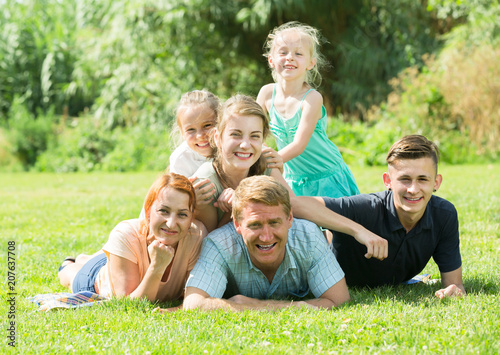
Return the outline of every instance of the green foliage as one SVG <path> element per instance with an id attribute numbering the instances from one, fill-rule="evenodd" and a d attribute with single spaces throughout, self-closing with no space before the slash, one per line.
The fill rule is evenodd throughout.
<path id="1" fill-rule="evenodd" d="M 0 149 L 22 152 L 22 165 L 30 168 L 46 146 L 50 151 L 38 162 L 37 169 L 55 171 L 126 170 L 159 166 L 151 158 L 153 151 L 159 161 L 166 161 L 167 150 L 160 151 L 161 143 L 151 148 L 147 141 L 160 140 L 155 132 L 168 131 L 173 117 L 173 111 L 182 93 L 195 89 L 207 88 L 223 98 L 239 92 L 255 95 L 262 85 L 272 80 L 266 61 L 262 56 L 262 46 L 269 31 L 275 26 L 290 20 L 306 22 L 321 30 L 326 40 L 322 51 L 331 62 L 332 68 L 323 74 L 322 92 L 328 113 L 336 117 L 349 117 L 354 133 L 345 125 L 341 125 L 346 137 L 334 127 L 330 135 L 343 151 L 347 161 L 372 165 L 382 162 L 383 149 L 397 134 L 421 132 L 437 140 L 451 152 L 446 159 L 457 162 L 470 161 L 479 155 L 488 161 L 497 157 L 498 126 L 498 43 L 500 8 L 498 1 L 474 0 L 466 2 L 455 0 L 433 0 L 428 2 L 367 0 L 350 1 L 256 0 L 235 1 L 207 0 L 167 1 L 121 0 L 41 1 L 6 1 L 0 14 L 0 118 L 7 123 L 22 103 L 31 115 L 50 115 L 58 129 L 50 140 L 35 129 L 26 129 L 26 137 L 11 137 L 17 133 L 6 131 L 3 136 L 9 140 Z M 79 123 L 73 128 L 57 123 L 87 121 L 87 114 L 95 119 L 86 133 Z M 33 152 L 26 152 L 26 140 L 38 141 Z M 366 108 L 383 102 L 378 110 Z M 347 137 L 354 134 L 357 138 L 352 144 Z M 391 88 L 396 91 L 383 103 Z M 366 125 L 354 122 L 361 117 Z M 132 157 L 143 160 L 132 163 Z M 39 138 L 29 137 L 31 131 Z"/>
<path id="2" fill-rule="evenodd" d="M 464 284 L 468 294 L 465 298 L 439 301 L 432 295 L 442 284 L 386 287 L 371 289 L 350 288 L 351 304 L 330 311 L 289 309 L 277 312 L 248 311 L 240 313 L 195 311 L 161 314 L 151 311 L 157 306 L 143 300 L 114 300 L 102 305 L 81 309 L 38 312 L 28 298 L 41 293 L 65 292 L 57 277 L 57 267 L 65 256 L 94 252 L 103 246 L 111 230 L 119 221 L 137 216 L 148 188 L 155 178 L 157 173 L 2 174 L 0 188 L 0 224 L 2 228 L 0 240 L 5 249 L 8 240 L 16 241 L 16 321 L 17 345 L 15 349 L 8 347 L 6 339 L 0 343 L 0 353 L 37 354 L 41 353 L 136 354 L 204 354 L 232 354 L 400 353 L 426 353 L 495 354 L 500 351 L 500 278 L 498 243 L 500 236 L 500 186 L 497 181 L 500 171 L 500 164 L 486 166 L 468 165 L 439 167 L 444 179 L 438 194 L 454 203 L 460 220 Z M 384 168 L 353 168 L 359 187 L 364 193 L 383 189 L 381 176 Z M 438 267 L 432 260 L 423 271 L 439 279 Z M 0 272 L 6 280 L 8 270 L 4 266 Z M 4 305 L 8 296 L 4 291 L 0 296 Z"/>
<path id="3" fill-rule="evenodd" d="M 18 158 L 24 169 L 28 170 L 36 162 L 38 155 L 46 149 L 50 139 L 53 137 L 52 125 L 55 120 L 53 110 L 49 111 L 45 114 L 40 114 L 37 118 L 30 112 L 26 108 L 21 99 L 16 98 L 10 108 L 10 119 L 5 124 L 8 131 L 7 138 L 10 142 L 10 148 L 12 153 Z"/>
<path id="4" fill-rule="evenodd" d="M 62 172 L 86 172 L 99 170 L 104 171 L 137 171 L 146 170 L 161 171 L 167 167 L 170 153 L 168 142 L 168 133 L 164 130 L 145 129 L 141 127 L 129 128 L 118 128 L 112 131 L 105 130 L 97 120 L 89 117 L 85 117 L 73 121 L 67 126 L 61 126 L 59 134 L 44 153 L 38 159 L 34 168 L 39 171 Z"/>
<path id="5" fill-rule="evenodd" d="M 373 121 L 387 120 L 409 132 L 417 132 L 425 135 L 442 145 L 444 160 L 456 163 L 497 159 L 500 152 L 500 87 L 498 80 L 500 74 L 499 63 L 500 55 L 498 23 L 491 20 L 500 18 L 500 5 L 496 2 L 488 4 L 487 8 L 479 6 L 470 11 L 469 16 L 477 19 L 452 29 L 443 50 L 435 57 L 424 57 L 425 67 L 421 70 L 415 67 L 408 68 L 391 81 L 394 91 L 388 98 L 387 103 L 373 110 L 369 115 Z"/>
<path id="6" fill-rule="evenodd" d="M 72 114 L 79 112 L 83 107 L 89 103 L 86 98 L 82 97 L 76 91 L 69 95 L 65 88 L 71 80 L 74 59 L 80 55 L 75 40 L 76 30 L 74 16 L 76 2 L 70 0 L 62 2 L 47 0 L 40 1 L 9 1 L 2 4 L 2 13 L 0 17 L 0 117 L 5 116 L 10 109 L 15 97 L 21 97 L 31 113 L 46 112 L 52 108 L 60 115 L 65 110 Z"/>

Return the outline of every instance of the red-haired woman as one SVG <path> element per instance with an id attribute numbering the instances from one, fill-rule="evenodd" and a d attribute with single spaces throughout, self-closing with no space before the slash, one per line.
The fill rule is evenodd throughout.
<path id="1" fill-rule="evenodd" d="M 59 271 L 59 277 L 62 285 L 68 287 L 72 292 L 91 291 L 107 297 L 114 296 L 118 297 L 127 296 L 134 298 L 146 298 L 151 301 L 166 301 L 179 299 L 183 294 L 185 282 L 199 255 L 202 240 L 206 233 L 205 227 L 194 219 L 195 193 L 190 181 L 183 176 L 173 173 L 167 173 L 158 177 L 149 190 L 144 203 L 145 218 L 122 221 L 112 231 L 107 242 L 99 252 L 93 255 L 79 255 L 76 259 L 66 258 Z"/>

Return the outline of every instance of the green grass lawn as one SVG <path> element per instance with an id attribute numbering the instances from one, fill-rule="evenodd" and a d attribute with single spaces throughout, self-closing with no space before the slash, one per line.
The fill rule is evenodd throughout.
<path id="1" fill-rule="evenodd" d="M 65 256 L 94 252 L 104 244 L 110 231 L 119 221 L 138 216 L 144 195 L 157 173 L 33 174 L 0 174 L 0 234 L 2 253 L 0 271 L 2 279 L 0 315 L 3 332 L 1 338 L 0 353 L 92 353 L 163 354 L 176 353 L 195 354 L 244 353 L 258 354 L 359 353 L 500 353 L 500 164 L 471 166 L 442 166 L 444 181 L 437 194 L 453 202 L 459 211 L 464 280 L 468 296 L 463 299 L 438 300 L 432 295 L 441 285 L 419 285 L 350 290 L 352 303 L 332 311 L 288 310 L 273 313 L 250 311 L 236 314 L 220 312 L 202 313 L 195 311 L 162 315 L 151 312 L 155 306 L 145 301 L 113 300 L 99 306 L 74 310 L 59 310 L 41 313 L 26 298 L 41 293 L 63 292 L 57 277 L 57 268 Z M 8 257 L 9 244 L 15 243 L 15 310 L 16 348 L 8 346 L 9 310 Z M 362 192 L 378 191 L 384 189 L 381 178 L 384 168 L 352 168 Z M 439 279 L 438 268 L 432 260 L 424 271 Z"/>

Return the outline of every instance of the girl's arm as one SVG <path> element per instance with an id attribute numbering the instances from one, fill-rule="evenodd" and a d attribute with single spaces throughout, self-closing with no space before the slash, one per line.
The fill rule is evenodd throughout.
<path id="1" fill-rule="evenodd" d="M 203 224 L 210 233 L 213 230 L 217 227 L 217 209 L 212 204 L 212 202 L 216 193 L 215 185 L 207 178 L 201 180 L 196 183 L 196 179 L 197 178 L 193 177 L 189 179 L 193 184 L 195 190 L 196 196 L 196 205 L 195 218 L 203 223 Z"/>
<path id="2" fill-rule="evenodd" d="M 272 95 L 273 89 L 275 84 L 267 84 L 261 88 L 258 94 L 256 101 L 262 108 L 267 115 L 268 113 L 268 108 L 267 103 L 272 99 Z"/>
<path id="3" fill-rule="evenodd" d="M 115 296 L 119 297 L 128 296 L 132 298 L 146 298 L 152 302 L 156 301 L 157 295 L 161 280 L 167 267 L 171 262 L 174 256 L 175 251 L 172 247 L 166 246 L 155 240 L 148 248 L 149 257 L 151 258 L 151 262 L 142 281 L 140 279 L 139 268 L 137 264 L 125 258 L 112 254 L 109 255 L 110 278 L 114 289 Z"/>
<path id="4" fill-rule="evenodd" d="M 295 195 L 293 191 L 289 185 L 287 183 L 283 177 L 281 173 L 278 169 L 275 168 L 271 170 L 271 172 L 270 176 L 276 179 L 288 190 L 290 197 L 290 198 L 295 197 Z"/>
<path id="5" fill-rule="evenodd" d="M 282 157 L 284 162 L 287 162 L 301 154 L 305 149 L 313 133 L 319 119 L 321 118 L 323 101 L 321 94 L 316 91 L 312 91 L 307 96 L 302 105 L 302 113 L 296 134 L 292 143 L 289 144 L 278 152 Z"/>
<path id="6" fill-rule="evenodd" d="M 209 233 L 210 232 L 217 228 L 218 215 L 217 214 L 217 208 L 212 205 L 205 205 L 201 208 L 196 208 L 195 214 L 195 218 L 204 224 L 204 225 Z"/>

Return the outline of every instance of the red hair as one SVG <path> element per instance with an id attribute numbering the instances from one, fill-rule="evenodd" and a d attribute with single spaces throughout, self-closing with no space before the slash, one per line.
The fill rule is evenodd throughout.
<path id="1" fill-rule="evenodd" d="M 144 209 L 145 215 L 144 219 L 140 221 L 140 230 L 143 235 L 147 237 L 149 234 L 149 226 L 151 209 L 153 204 L 158 198 L 159 194 L 166 188 L 171 188 L 189 195 L 189 211 L 194 212 L 196 201 L 195 191 L 192 184 L 185 176 L 174 173 L 163 173 L 152 184 L 145 198 L 143 207 Z"/>

